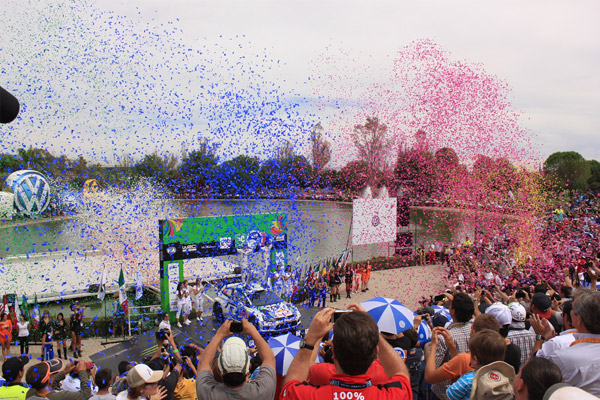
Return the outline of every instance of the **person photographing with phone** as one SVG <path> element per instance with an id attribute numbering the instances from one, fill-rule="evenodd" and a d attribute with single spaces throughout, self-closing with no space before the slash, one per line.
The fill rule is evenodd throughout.
<path id="1" fill-rule="evenodd" d="M 317 398 L 338 399 L 412 399 L 412 394 L 408 369 L 399 355 L 380 334 L 375 320 L 356 303 L 349 306 L 352 312 L 340 313 L 334 324 L 335 309 L 327 308 L 316 314 L 300 347 L 289 368 L 283 384 L 281 399 L 313 399 Z M 324 335 L 333 328 L 334 333 L 332 343 L 333 357 L 336 370 L 328 384 L 320 386 L 312 385 L 306 382 L 315 346 Z M 369 367 L 378 357 L 388 378 L 386 382 L 374 385 L 368 373 Z"/>
<path id="2" fill-rule="evenodd" d="M 276 388 L 275 357 L 271 349 L 253 324 L 242 318 L 241 323 L 227 320 L 220 326 L 200 357 L 196 385 L 198 400 L 243 399 L 274 399 Z M 229 337 L 238 330 L 240 334 L 249 335 L 255 342 L 258 354 L 263 359 L 259 374 L 252 381 L 248 381 L 250 365 L 250 358 L 247 347 L 243 340 L 237 336 Z M 217 364 L 223 378 L 223 383 L 217 382 L 212 373 L 211 366 L 221 342 L 228 338 L 223 344 L 221 352 L 218 357 Z"/>

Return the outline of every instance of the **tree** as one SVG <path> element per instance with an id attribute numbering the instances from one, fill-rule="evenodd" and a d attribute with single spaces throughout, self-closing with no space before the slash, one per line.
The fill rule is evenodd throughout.
<path id="1" fill-rule="evenodd" d="M 219 172 L 217 152 L 218 147 L 211 144 L 207 139 L 202 140 L 198 149 L 190 152 L 184 156 L 179 170 L 182 177 L 183 183 L 189 191 L 191 191 L 194 195 L 200 192 L 206 187 L 210 188 L 217 185 L 218 174 Z"/>
<path id="2" fill-rule="evenodd" d="M 369 181 L 369 177 L 372 173 L 372 169 L 365 160 L 356 160 L 348 163 L 341 169 L 340 174 L 344 179 L 340 182 L 342 190 L 348 190 L 355 193 L 364 188 Z"/>
<path id="3" fill-rule="evenodd" d="M 386 125 L 379 122 L 378 117 L 367 117 L 367 122 L 363 125 L 356 125 L 351 133 L 351 137 L 354 144 L 358 151 L 359 159 L 365 162 L 369 170 L 367 183 L 373 184 L 375 175 L 375 171 L 381 171 L 386 163 L 386 158 L 388 155 L 392 142 L 387 135 L 388 129 Z"/>
<path id="4" fill-rule="evenodd" d="M 282 146 L 276 151 L 275 159 L 281 163 L 283 163 L 288 161 L 293 158 L 296 154 L 295 153 L 294 145 L 291 141 L 287 140 L 286 140 Z"/>
<path id="5" fill-rule="evenodd" d="M 595 160 L 588 161 L 590 169 L 590 176 L 587 181 L 589 189 L 597 193 L 600 192 L 600 163 Z"/>
<path id="6" fill-rule="evenodd" d="M 571 195 L 576 191 L 583 192 L 588 189 L 588 180 L 590 177 L 590 165 L 579 153 L 572 151 L 567 152 L 556 152 L 550 155 L 544 163 L 544 171 L 551 181 L 554 187 L 557 191 L 568 190 Z"/>
<path id="7" fill-rule="evenodd" d="M 320 173 L 330 161 L 331 155 L 331 149 L 330 144 L 324 136 L 321 124 L 317 124 L 313 129 L 310 136 L 311 156 L 312 165 L 315 176 L 319 176 Z"/>
<path id="8" fill-rule="evenodd" d="M 143 159 L 139 163 L 135 165 L 134 170 L 141 176 L 155 179 L 162 182 L 165 182 L 172 178 L 176 175 L 177 159 L 174 155 L 170 154 L 164 157 L 155 152 L 145 155 Z"/>
<path id="9" fill-rule="evenodd" d="M 429 151 L 422 149 L 412 148 L 399 151 L 396 166 L 394 173 L 397 178 L 399 185 L 404 188 L 409 190 L 413 196 L 422 197 L 428 197 L 433 193 L 435 186 L 435 177 L 434 158 L 433 154 Z"/>
<path id="10" fill-rule="evenodd" d="M 218 187 L 223 194 L 230 195 L 239 195 L 243 197 L 253 194 L 259 187 L 258 174 L 260 170 L 260 162 L 256 156 L 240 155 L 230 160 L 226 161 L 221 165 L 218 181 Z"/>

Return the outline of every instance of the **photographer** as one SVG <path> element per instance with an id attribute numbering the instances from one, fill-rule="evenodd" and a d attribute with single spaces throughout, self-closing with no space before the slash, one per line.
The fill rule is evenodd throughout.
<path id="1" fill-rule="evenodd" d="M 349 307 L 354 311 L 342 314 L 334 324 L 332 318 L 335 310 L 327 308 L 316 314 L 305 337 L 305 341 L 301 345 L 289 368 L 285 378 L 281 398 L 288 399 L 321 398 L 342 399 L 352 397 L 357 398 L 412 399 L 409 377 L 409 373 L 401 358 L 379 333 L 377 325 L 371 316 L 355 303 Z M 303 381 L 307 379 L 311 359 L 317 342 L 333 328 L 334 332 L 332 345 L 336 372 L 328 385 L 314 386 Z M 388 381 L 374 386 L 367 372 L 377 355 L 388 377 Z"/>
<path id="2" fill-rule="evenodd" d="M 92 395 L 89 383 L 89 376 L 86 367 L 85 362 L 81 360 L 77 363 L 69 363 L 62 372 L 60 370 L 63 365 L 61 359 L 56 359 L 32 365 L 28 370 L 26 374 L 26 381 L 32 387 L 27 394 L 27 399 L 38 400 L 48 399 L 51 400 L 88 400 Z M 52 387 L 57 385 L 70 373 L 76 369 L 80 381 L 80 390 L 76 392 L 61 390 L 53 390 Z"/>
<path id="3" fill-rule="evenodd" d="M 175 390 L 181 374 L 182 366 L 182 361 L 176 344 L 170 331 L 158 331 L 156 334 L 158 345 L 156 353 L 153 356 L 146 364 L 154 371 L 162 371 L 163 375 L 158 384 L 166 389 L 166 399 L 173 399 Z"/>
<path id="4" fill-rule="evenodd" d="M 253 325 L 245 319 L 241 320 L 241 333 L 239 323 L 234 323 L 230 320 L 226 320 L 219 328 L 201 356 L 197 377 L 197 392 L 199 400 L 208 399 L 219 399 L 230 398 L 254 400 L 259 399 L 274 399 L 276 387 L 275 358 L 271 349 Z M 236 331 L 242 334 L 249 335 L 255 342 L 259 355 L 263 361 L 258 376 L 248 383 L 250 359 L 246 345 L 239 337 L 232 337 L 226 340 L 217 361 L 218 366 L 223 378 L 223 384 L 216 381 L 211 369 L 211 365 L 221 341 L 229 336 Z"/>

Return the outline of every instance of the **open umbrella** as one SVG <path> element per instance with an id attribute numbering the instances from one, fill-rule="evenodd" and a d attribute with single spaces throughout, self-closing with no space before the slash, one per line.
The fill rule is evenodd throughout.
<path id="1" fill-rule="evenodd" d="M 442 306 L 435 305 L 431 307 L 433 308 L 435 313 L 437 314 L 439 313 L 445 316 L 448 320 L 448 321 L 452 322 L 452 318 L 448 309 Z"/>
<path id="2" fill-rule="evenodd" d="M 299 343 L 301 339 L 298 337 L 288 333 L 269 339 L 268 344 L 271 348 L 275 356 L 276 362 L 276 372 L 282 376 L 286 375 L 288 369 L 292 361 L 299 349 Z"/>
<path id="3" fill-rule="evenodd" d="M 422 348 L 424 347 L 425 343 L 429 342 L 431 340 L 431 336 L 432 332 L 431 329 L 428 324 L 427 321 L 423 320 L 420 325 L 419 325 L 417 330 L 418 336 L 418 342 L 420 343 Z"/>
<path id="4" fill-rule="evenodd" d="M 414 316 L 412 311 L 396 300 L 382 297 L 377 297 L 361 303 L 361 305 L 374 319 L 378 326 L 380 331 L 395 334 L 397 334 L 413 327 Z"/>

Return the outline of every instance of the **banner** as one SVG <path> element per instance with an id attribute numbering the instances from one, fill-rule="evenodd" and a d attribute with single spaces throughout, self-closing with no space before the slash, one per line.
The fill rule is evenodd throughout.
<path id="1" fill-rule="evenodd" d="M 386 242 L 394 242 L 396 239 L 396 231 L 397 203 L 396 198 L 389 198 L 385 199 L 358 199 L 353 201 L 352 241 L 353 245 L 362 245 Z"/>

